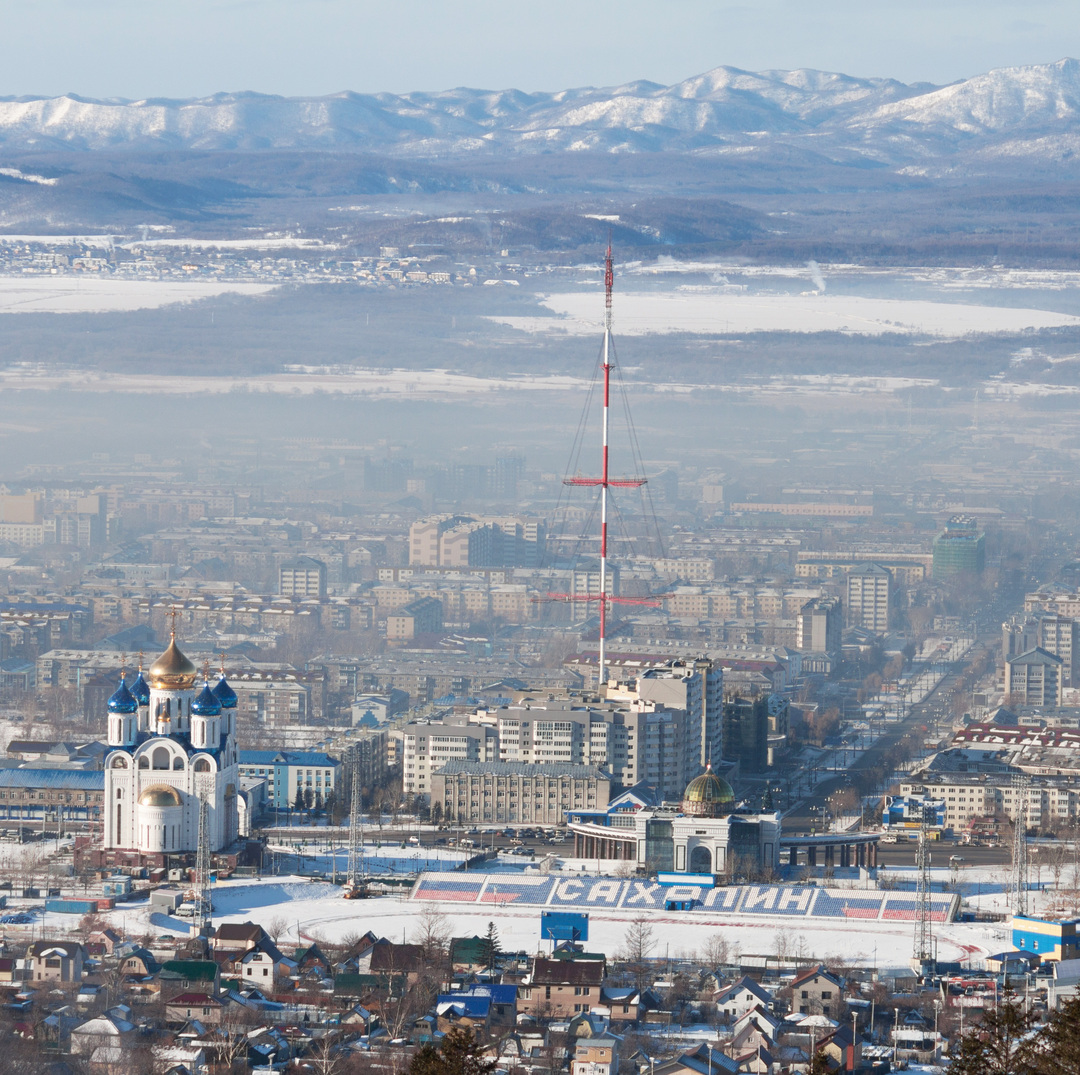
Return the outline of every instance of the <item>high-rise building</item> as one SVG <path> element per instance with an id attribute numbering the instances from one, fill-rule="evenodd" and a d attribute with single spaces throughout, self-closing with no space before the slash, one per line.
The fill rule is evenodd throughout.
<path id="1" fill-rule="evenodd" d="M 875 563 L 869 563 L 851 571 L 846 579 L 846 613 L 848 626 L 857 626 L 877 634 L 887 633 L 892 591 L 892 575 L 887 569 Z"/>
<path id="2" fill-rule="evenodd" d="M 1005 662 L 1005 699 L 1013 704 L 1043 706 L 1056 706 L 1062 703 L 1063 660 L 1038 647 L 1028 652 Z"/>
<path id="3" fill-rule="evenodd" d="M 281 563 L 279 570 L 279 592 L 284 596 L 325 598 L 327 594 L 327 570 L 325 562 L 306 556 L 299 556 Z"/>
<path id="4" fill-rule="evenodd" d="M 1077 644 L 1078 626 L 1076 621 L 1071 617 L 1060 615 L 1045 615 L 1038 619 L 1038 646 L 1047 652 L 1062 659 L 1062 680 L 1064 685 L 1073 685 L 1075 668 L 1073 657 Z"/>
<path id="5" fill-rule="evenodd" d="M 806 652 L 826 653 L 833 655 L 839 653 L 842 636 L 842 603 L 839 598 L 824 596 L 809 600 L 802 608 L 796 618 L 796 649 Z"/>
<path id="6" fill-rule="evenodd" d="M 979 532 L 974 517 L 958 515 L 949 519 L 943 531 L 933 541 L 933 564 L 932 573 L 934 578 L 946 578 L 962 573 L 980 573 L 985 566 L 985 535 Z"/>

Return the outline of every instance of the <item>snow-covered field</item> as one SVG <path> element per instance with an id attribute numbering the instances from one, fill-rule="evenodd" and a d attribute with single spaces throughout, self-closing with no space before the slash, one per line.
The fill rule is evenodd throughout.
<path id="1" fill-rule="evenodd" d="M 49 313 L 79 313 L 134 310 L 153 308 L 231 293 L 253 296 L 271 291 L 275 285 L 257 283 L 197 280 L 185 281 L 132 280 L 90 276 L 48 276 L 0 277 L 0 313 L 44 312 Z"/>
<path id="2" fill-rule="evenodd" d="M 854 335 L 878 335 L 886 333 L 912 333 L 949 338 L 1079 325 L 1080 317 L 1052 311 L 912 299 L 873 298 L 829 293 L 758 294 L 719 287 L 691 291 L 635 292 L 621 301 L 616 312 L 615 331 L 623 335 L 668 334 L 672 333 L 717 334 L 769 332 L 842 332 Z M 557 316 L 491 316 L 489 320 L 531 333 L 597 334 L 604 308 L 595 291 L 544 295 L 541 302 Z"/>
<path id="3" fill-rule="evenodd" d="M 225 883 L 214 887 L 215 923 L 253 920 L 268 928 L 273 923 L 280 942 L 286 946 L 316 938 L 334 942 L 369 929 L 389 938 L 411 940 L 419 934 L 420 916 L 428 907 L 438 907 L 455 935 L 482 935 L 489 921 L 495 921 L 505 947 L 534 951 L 539 943 L 540 908 L 412 902 L 395 896 L 355 902 L 343 900 L 340 889 L 330 884 L 288 877 Z M 742 916 L 681 915 L 672 912 L 648 915 L 656 937 L 655 956 L 699 953 L 710 938 L 719 935 L 744 954 L 776 954 L 778 950 L 823 958 L 833 955 L 882 966 L 906 964 L 912 955 L 913 923 Z M 978 962 L 989 953 L 1008 946 L 1003 927 L 951 922 L 934 928 L 940 960 Z M 147 902 L 119 908 L 108 916 L 131 934 L 187 934 L 188 923 L 162 914 L 150 915 Z M 611 954 L 618 952 L 635 913 L 590 909 L 590 947 Z M 75 916 L 48 914 L 44 925 L 45 933 L 77 928 Z"/>
<path id="4" fill-rule="evenodd" d="M 0 389 L 45 391 L 63 389 L 87 392 L 194 395 L 236 393 L 303 395 L 319 393 L 365 396 L 375 399 L 444 400 L 452 396 L 476 396 L 509 391 L 572 391 L 588 387 L 588 381 L 561 375 L 513 378 L 475 377 L 440 369 L 418 370 L 382 370 L 362 368 L 343 370 L 300 369 L 258 377 L 208 376 L 172 376 L 100 373 L 95 371 L 16 366 L 0 370 Z"/>

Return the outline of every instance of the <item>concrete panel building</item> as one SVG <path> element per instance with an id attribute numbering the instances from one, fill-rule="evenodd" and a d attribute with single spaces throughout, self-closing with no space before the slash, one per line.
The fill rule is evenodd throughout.
<path id="1" fill-rule="evenodd" d="M 853 570 L 848 574 L 846 582 L 846 609 L 847 625 L 861 627 L 876 634 L 885 634 L 888 629 L 889 613 L 892 596 L 892 575 L 887 569 L 875 563 L 870 563 Z"/>
<path id="2" fill-rule="evenodd" d="M 1056 706 L 1062 703 L 1063 671 L 1064 663 L 1061 658 L 1038 647 L 1028 652 L 1005 662 L 1005 698 L 1016 704 L 1044 706 Z"/>

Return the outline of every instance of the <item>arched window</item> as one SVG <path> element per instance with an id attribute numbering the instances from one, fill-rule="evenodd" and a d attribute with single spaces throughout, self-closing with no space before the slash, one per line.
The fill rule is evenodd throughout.
<path id="1" fill-rule="evenodd" d="M 210 762 L 206 757 L 201 757 L 196 759 L 193 767 L 195 772 L 200 772 L 200 773 L 212 771 Z"/>
<path id="2" fill-rule="evenodd" d="M 150 769 L 150 763 L 149 756 L 144 753 L 139 759 L 139 769 Z"/>
<path id="3" fill-rule="evenodd" d="M 170 752 L 166 747 L 162 746 L 154 749 L 152 756 L 152 768 L 155 770 L 168 770 L 170 766 Z"/>
<path id="4" fill-rule="evenodd" d="M 174 770 L 184 770 L 184 761 L 182 757 L 176 756 L 173 761 L 173 766 L 172 766 Z"/>
<path id="5" fill-rule="evenodd" d="M 112 769 L 124 769 L 128 768 L 128 762 L 126 757 L 122 755 L 118 755 L 113 758 L 111 765 Z"/>

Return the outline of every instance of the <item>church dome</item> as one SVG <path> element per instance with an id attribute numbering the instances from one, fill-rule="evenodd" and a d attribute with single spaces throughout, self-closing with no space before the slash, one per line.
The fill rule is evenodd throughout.
<path id="1" fill-rule="evenodd" d="M 177 645 L 174 634 L 167 649 L 150 667 L 148 671 L 149 683 L 152 688 L 160 690 L 183 690 L 192 688 L 197 674 L 197 668 L 181 651 Z"/>
<path id="2" fill-rule="evenodd" d="M 126 684 L 126 679 L 122 675 L 119 687 L 108 700 L 107 706 L 110 713 L 119 714 L 130 714 L 136 712 L 138 704 L 136 699 L 129 690 Z"/>
<path id="3" fill-rule="evenodd" d="M 706 772 L 693 779 L 686 787 L 682 803 L 682 809 L 685 814 L 702 817 L 715 817 L 730 813 L 734 803 L 734 793 L 727 781 L 713 773 L 710 766 L 706 767 Z"/>
<path id="4" fill-rule="evenodd" d="M 220 679 L 213 689 L 214 694 L 220 704 L 222 709 L 232 709 L 237 707 L 238 700 L 235 692 L 228 683 L 223 672 L 222 673 Z"/>
<path id="5" fill-rule="evenodd" d="M 180 796 L 176 789 L 169 785 L 151 785 L 144 789 L 138 799 L 138 805 L 156 807 L 177 807 L 183 805 Z"/>
<path id="6" fill-rule="evenodd" d="M 129 690 L 139 706 L 149 706 L 150 694 L 149 688 L 140 669 L 136 679 Z"/>
<path id="7" fill-rule="evenodd" d="M 207 682 L 191 706 L 191 714 L 199 716 L 216 716 L 220 714 L 222 706 L 216 695 Z"/>

